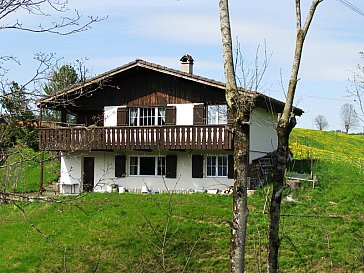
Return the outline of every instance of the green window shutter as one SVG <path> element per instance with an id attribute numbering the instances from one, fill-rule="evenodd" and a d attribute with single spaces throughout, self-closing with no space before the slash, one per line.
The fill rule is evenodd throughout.
<path id="1" fill-rule="evenodd" d="M 203 178 L 203 155 L 192 155 L 192 178 Z"/>
<path id="2" fill-rule="evenodd" d="M 116 155 L 115 158 L 115 177 L 124 177 L 126 174 L 126 156 L 124 155 Z"/>
<path id="3" fill-rule="evenodd" d="M 177 176 L 177 155 L 167 155 L 166 158 L 166 178 L 176 178 Z"/>

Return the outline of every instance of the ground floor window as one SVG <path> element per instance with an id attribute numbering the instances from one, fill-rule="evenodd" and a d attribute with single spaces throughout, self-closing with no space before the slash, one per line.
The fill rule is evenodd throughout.
<path id="1" fill-rule="evenodd" d="M 207 165 L 206 163 L 207 171 L 207 176 L 210 177 L 225 177 L 227 176 L 228 164 L 228 158 L 226 155 L 218 156 L 212 155 L 208 155 L 207 158 Z"/>
<path id="2" fill-rule="evenodd" d="M 129 170 L 129 174 L 133 176 L 142 175 L 155 175 L 162 176 L 166 174 L 166 157 L 162 156 L 131 156 L 130 159 Z"/>

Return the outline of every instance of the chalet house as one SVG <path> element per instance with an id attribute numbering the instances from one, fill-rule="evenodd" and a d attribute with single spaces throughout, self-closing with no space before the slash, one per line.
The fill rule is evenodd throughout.
<path id="1" fill-rule="evenodd" d="M 48 96 L 38 101 L 38 108 L 60 110 L 63 127 L 50 128 L 40 127 L 40 150 L 61 151 L 61 170 L 59 185 L 61 193 L 79 193 L 85 191 L 107 192 L 112 186 L 124 189 L 144 191 L 225 189 L 233 184 L 233 149 L 232 134 L 227 128 L 228 118 L 225 100 L 225 87 L 223 83 L 202 77 L 193 74 L 193 61 L 192 56 L 186 55 L 181 58 L 182 70 L 172 69 L 138 59 L 134 61 L 64 90 L 52 96 Z M 251 114 L 250 161 L 264 157 L 275 150 L 277 146 L 277 139 L 275 130 L 277 115 L 283 110 L 283 103 L 267 96 L 257 93 L 255 107 Z M 68 116 L 72 116 L 76 124 L 67 124 Z M 302 110 L 295 108 L 295 115 L 302 115 Z"/>

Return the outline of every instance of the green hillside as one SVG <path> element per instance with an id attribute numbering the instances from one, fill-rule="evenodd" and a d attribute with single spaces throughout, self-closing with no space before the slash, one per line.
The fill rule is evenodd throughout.
<path id="1" fill-rule="evenodd" d="M 290 147 L 294 154 L 295 159 L 303 159 L 310 158 L 328 161 L 331 162 L 347 163 L 355 166 L 361 162 L 364 163 L 364 135 L 349 135 L 342 133 L 330 132 L 305 129 L 294 129 L 291 135 Z"/>
<path id="2" fill-rule="evenodd" d="M 0 257 L 0 272 L 229 272 L 229 240 L 230 232 L 227 220 L 231 219 L 231 196 L 199 194 L 181 195 L 166 195 L 98 194 L 94 193 L 76 197 L 63 197 L 51 202 L 19 202 L 0 205 L 0 246 L 2 250 Z M 363 157 L 364 136 L 348 136 L 343 134 L 296 129 L 292 134 L 291 148 L 297 163 L 308 162 L 319 181 L 313 190 L 311 181 L 302 182 L 299 189 L 285 191 L 284 196 L 290 195 L 293 202 L 284 201 L 282 205 L 280 264 L 280 272 L 359 272 L 363 271 L 364 243 L 364 171 L 359 165 Z M 249 198 L 249 223 L 247 235 L 247 272 L 265 272 L 268 216 L 265 201 L 268 191 L 272 192 L 268 184 Z"/>

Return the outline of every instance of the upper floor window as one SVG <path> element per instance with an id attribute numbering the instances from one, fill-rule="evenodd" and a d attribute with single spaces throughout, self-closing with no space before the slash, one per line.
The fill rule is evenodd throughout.
<path id="1" fill-rule="evenodd" d="M 207 124 L 212 124 L 210 125 L 217 124 L 226 124 L 227 122 L 227 105 L 208 105 L 207 108 Z"/>
<path id="2" fill-rule="evenodd" d="M 164 125 L 165 123 L 165 115 L 166 117 L 165 111 L 166 113 L 165 108 L 159 107 L 146 107 L 142 108 L 130 108 L 129 111 L 129 125 L 132 126 L 147 126 L 160 125 Z"/>

